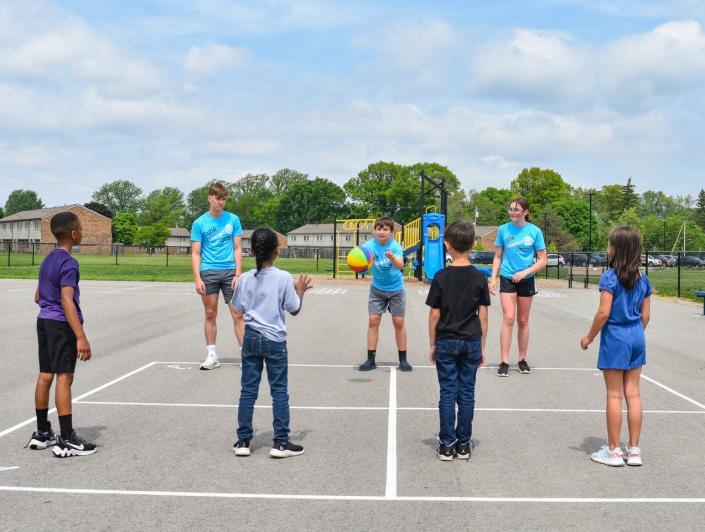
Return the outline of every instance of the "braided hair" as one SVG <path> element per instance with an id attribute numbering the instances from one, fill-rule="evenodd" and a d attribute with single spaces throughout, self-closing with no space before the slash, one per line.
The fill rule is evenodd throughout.
<path id="1" fill-rule="evenodd" d="M 271 229 L 267 227 L 261 227 L 254 230 L 251 237 L 252 247 L 256 260 L 257 272 L 255 276 L 260 272 L 264 263 L 272 259 L 278 246 L 278 238 L 276 233 Z"/>

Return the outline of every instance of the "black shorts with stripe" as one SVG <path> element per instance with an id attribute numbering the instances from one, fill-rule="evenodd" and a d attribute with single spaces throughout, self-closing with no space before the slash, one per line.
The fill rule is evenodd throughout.
<path id="1" fill-rule="evenodd" d="M 538 293 L 536 286 L 536 280 L 535 275 L 531 277 L 527 277 L 516 283 L 510 278 L 500 277 L 500 293 L 516 293 L 518 297 L 531 297 Z"/>

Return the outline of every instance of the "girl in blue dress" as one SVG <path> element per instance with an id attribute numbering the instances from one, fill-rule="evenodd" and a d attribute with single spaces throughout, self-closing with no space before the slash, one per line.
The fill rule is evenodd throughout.
<path id="1" fill-rule="evenodd" d="M 586 349 L 600 332 L 600 343 L 597 367 L 603 372 L 607 392 L 606 409 L 608 443 L 590 456 L 593 461 L 611 466 L 642 465 L 642 461 L 639 440 L 642 422 L 642 405 L 640 395 L 640 380 L 641 368 L 646 362 L 645 337 L 644 332 L 650 318 L 650 297 L 652 289 L 647 277 L 640 272 L 641 236 L 638 230 L 627 226 L 620 226 L 610 232 L 608 243 L 608 269 L 601 277 L 599 285 L 600 293 L 600 303 L 590 331 L 580 341 L 582 349 Z M 629 442 L 624 452 L 620 446 L 620 436 L 622 421 L 622 398 L 626 398 Z"/>

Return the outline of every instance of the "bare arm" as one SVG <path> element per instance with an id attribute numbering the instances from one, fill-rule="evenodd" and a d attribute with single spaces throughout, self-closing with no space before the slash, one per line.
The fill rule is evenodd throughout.
<path id="1" fill-rule="evenodd" d="M 646 297 L 643 302 L 640 311 L 642 324 L 645 330 L 650 320 L 650 297 Z"/>
<path id="2" fill-rule="evenodd" d="M 436 336 L 436 332 L 437 326 L 441 316 L 440 309 L 436 308 L 431 308 L 429 314 L 429 332 L 430 354 L 430 361 L 435 364 L 436 360 L 435 350 Z"/>
<path id="3" fill-rule="evenodd" d="M 191 241 L 191 260 L 192 270 L 196 287 L 196 292 L 202 295 L 205 295 L 205 285 L 201 279 L 200 275 L 201 253 L 201 241 Z"/>
<path id="4" fill-rule="evenodd" d="M 401 270 L 404 266 L 403 256 L 395 256 L 391 250 L 387 250 L 385 253 L 386 257 L 390 260 L 393 266 Z"/>
<path id="5" fill-rule="evenodd" d="M 308 289 L 312 288 L 311 279 L 308 274 L 300 274 L 295 284 L 295 290 L 300 300 L 299 308 L 295 311 L 290 314 L 295 317 L 301 310 L 303 304 L 304 294 Z"/>
<path id="6" fill-rule="evenodd" d="M 485 348 L 488 331 L 488 306 L 480 306 L 478 312 L 479 317 L 482 331 L 481 344 L 482 358 L 480 366 L 485 366 Z"/>
<path id="7" fill-rule="evenodd" d="M 239 236 L 233 238 L 234 254 L 235 270 L 235 274 L 231 282 L 231 288 L 235 290 L 240 278 L 242 266 L 242 260 L 241 237 Z"/>
<path id="8" fill-rule="evenodd" d="M 600 302 L 591 327 L 587 335 L 582 338 L 580 342 L 582 349 L 586 349 L 603 327 L 609 318 L 613 300 L 613 294 L 604 290 L 600 292 Z"/>
<path id="9" fill-rule="evenodd" d="M 39 291 L 39 287 L 37 287 L 35 292 L 34 299 L 35 303 L 39 304 L 40 295 Z"/>
<path id="10" fill-rule="evenodd" d="M 489 283 L 489 288 L 492 295 L 496 294 L 496 283 L 503 256 L 503 247 L 499 246 L 495 246 L 495 255 L 493 259 L 492 268 L 492 272 L 491 277 Z"/>
<path id="11" fill-rule="evenodd" d="M 547 253 L 545 249 L 537 251 L 537 260 L 532 266 L 513 275 L 512 279 L 514 282 L 518 282 L 530 275 L 535 273 L 545 268 L 547 264 Z"/>
<path id="12" fill-rule="evenodd" d="M 78 358 L 81 360 L 89 360 L 91 357 L 91 348 L 82 325 L 79 318 L 77 309 L 73 299 L 75 291 L 73 287 L 67 286 L 61 286 L 61 303 L 68 323 L 77 339 L 77 344 Z"/>

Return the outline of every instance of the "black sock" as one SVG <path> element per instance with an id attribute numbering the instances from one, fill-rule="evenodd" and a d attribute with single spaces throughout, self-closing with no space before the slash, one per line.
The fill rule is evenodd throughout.
<path id="1" fill-rule="evenodd" d="M 47 432 L 50 428 L 50 424 L 48 421 L 48 408 L 43 409 L 35 409 L 37 420 L 37 428 L 38 432 Z"/>
<path id="2" fill-rule="evenodd" d="M 376 350 L 368 350 L 367 353 L 368 360 L 374 363 L 375 361 L 376 354 Z"/>
<path id="3" fill-rule="evenodd" d="M 400 364 L 402 362 L 405 362 L 407 357 L 407 351 L 405 350 L 398 350 Z"/>
<path id="4" fill-rule="evenodd" d="M 72 416 L 70 413 L 69 415 L 59 416 L 59 420 L 61 435 L 62 439 L 69 439 L 71 436 L 73 431 L 72 424 Z"/>

